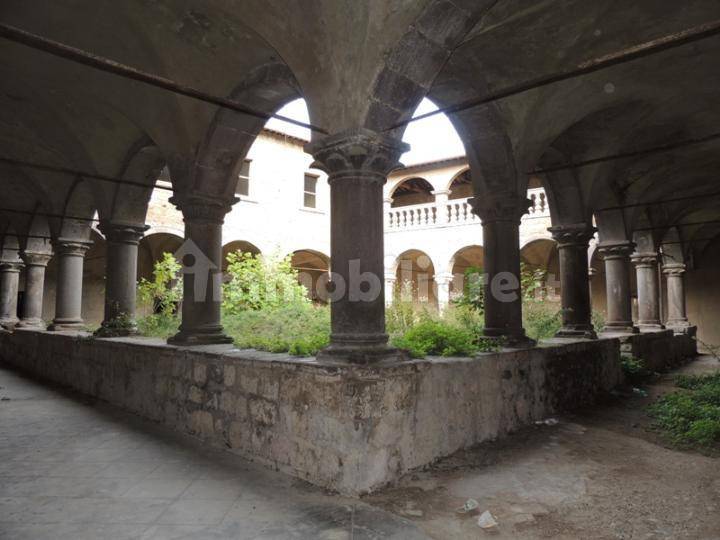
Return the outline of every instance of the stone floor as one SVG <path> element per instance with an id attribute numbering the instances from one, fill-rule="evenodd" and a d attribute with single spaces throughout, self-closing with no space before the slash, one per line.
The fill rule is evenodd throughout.
<path id="1" fill-rule="evenodd" d="M 633 392 L 585 412 L 557 417 L 558 424 L 531 426 L 500 441 L 459 453 L 426 470 L 406 475 L 398 485 L 358 501 L 331 496 L 311 486 L 206 446 L 112 407 L 42 385 L 0 368 L 0 539 L 26 540 L 141 539 L 411 539 L 430 538 L 439 540 L 510 539 L 720 539 L 720 449 L 709 456 L 670 448 L 651 428 L 643 407 L 660 394 L 674 390 L 671 373 L 646 386 L 647 396 Z M 455 510 L 469 498 L 477 499 L 481 508 L 491 511 L 500 525 L 491 531 L 479 529 L 476 516 L 460 516 Z M 679 371 L 701 373 L 720 369 L 718 360 L 706 356 Z"/>
<path id="2" fill-rule="evenodd" d="M 207 448 L 191 438 L 172 433 L 159 426 L 100 403 L 28 380 L 9 370 L 0 369 L 0 538 L 11 540 L 230 539 L 427 539 L 411 522 L 358 501 L 329 496 L 307 484 L 266 469 L 225 452 Z"/>

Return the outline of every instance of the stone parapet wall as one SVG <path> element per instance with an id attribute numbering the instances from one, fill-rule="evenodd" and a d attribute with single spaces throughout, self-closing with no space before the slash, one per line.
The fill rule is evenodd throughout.
<path id="1" fill-rule="evenodd" d="M 490 440 L 556 412 L 591 403 L 597 395 L 621 382 L 619 343 L 614 339 L 546 345 L 532 350 L 484 354 L 475 359 L 433 358 L 379 367 L 348 366 L 253 351 L 223 350 L 221 346 L 192 349 L 171 347 L 158 340 L 133 338 L 93 339 L 79 334 L 20 331 L 0 335 L 0 358 L 7 364 L 117 405 L 138 414 L 326 488 L 356 496 L 397 480 L 401 474 L 483 441 Z"/>
<path id="2" fill-rule="evenodd" d="M 646 368 L 657 372 L 661 372 L 681 365 L 697 355 L 697 343 L 694 337 L 694 327 L 691 327 L 686 334 L 675 333 L 671 330 L 662 330 L 651 332 L 643 332 L 636 334 L 621 334 L 613 335 L 620 340 L 621 355 L 636 358 L 642 360 Z"/>

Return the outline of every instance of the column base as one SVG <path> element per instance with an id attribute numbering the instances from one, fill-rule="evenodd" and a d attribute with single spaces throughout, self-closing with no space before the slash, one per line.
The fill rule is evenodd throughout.
<path id="1" fill-rule="evenodd" d="M 638 322 L 638 328 L 641 334 L 642 333 L 656 332 L 660 331 L 665 330 L 665 326 L 659 323 L 659 322 Z"/>
<path id="2" fill-rule="evenodd" d="M 632 321 L 622 321 L 618 322 L 606 323 L 602 330 L 602 333 L 612 333 L 631 334 L 635 334 L 639 333 L 639 328 L 633 325 Z"/>
<path id="3" fill-rule="evenodd" d="M 139 332 L 134 320 L 129 325 L 127 322 L 119 323 L 111 321 L 107 322 L 104 321 L 99 329 L 94 332 L 94 335 L 101 338 L 124 337 L 135 335 Z"/>
<path id="4" fill-rule="evenodd" d="M 488 328 L 484 328 L 483 333 L 482 340 L 493 341 L 500 347 L 506 349 L 527 349 L 535 347 L 537 345 L 536 341 L 526 335 L 522 328 L 519 333 L 508 334 L 506 329 Z"/>
<path id="5" fill-rule="evenodd" d="M 47 328 L 48 331 L 80 331 L 85 330 L 85 322 L 81 319 L 55 319 Z"/>
<path id="6" fill-rule="evenodd" d="M 224 334 L 222 325 L 213 325 L 212 327 L 196 328 L 186 330 L 181 327 L 178 333 L 167 339 L 167 343 L 171 345 L 182 346 L 193 346 L 223 344 L 233 344 L 233 338 Z"/>
<path id="7" fill-rule="evenodd" d="M 316 358 L 319 361 L 324 361 L 339 362 L 362 365 L 368 365 L 382 363 L 390 363 L 406 361 L 410 359 L 409 353 L 402 349 L 395 348 L 385 345 L 374 347 L 357 347 L 332 344 L 317 353 Z"/>
<path id="8" fill-rule="evenodd" d="M 578 325 L 576 326 L 564 326 L 559 330 L 556 333 L 554 337 L 557 338 L 590 339 L 597 339 L 597 334 L 592 326 L 586 325 Z"/>
<path id="9" fill-rule="evenodd" d="M 37 318 L 31 319 L 24 319 L 20 320 L 16 327 L 20 329 L 37 330 L 45 330 L 46 326 L 45 322 L 41 319 Z"/>
<path id="10" fill-rule="evenodd" d="M 4 319 L 0 319 L 0 327 L 10 331 L 18 324 L 19 320 L 16 318 L 6 318 Z"/>

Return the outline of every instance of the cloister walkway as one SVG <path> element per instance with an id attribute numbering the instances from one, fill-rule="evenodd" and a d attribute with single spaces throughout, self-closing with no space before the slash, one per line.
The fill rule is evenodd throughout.
<path id="1" fill-rule="evenodd" d="M 410 522 L 357 501 L 327 495 L 317 488 L 182 436 L 116 408 L 21 377 L 17 373 L 0 367 L 0 539 L 24 540 L 231 539 L 419 539 L 426 538 Z"/>

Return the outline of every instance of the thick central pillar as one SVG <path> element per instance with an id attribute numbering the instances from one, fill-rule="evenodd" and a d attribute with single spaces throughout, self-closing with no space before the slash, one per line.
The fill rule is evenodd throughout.
<path id="1" fill-rule="evenodd" d="M 183 280 L 182 320 L 178 334 L 168 339 L 168 343 L 179 345 L 199 345 L 232 343 L 232 338 L 224 334 L 221 322 L 222 274 L 222 228 L 224 217 L 231 208 L 231 202 L 212 198 L 194 196 L 185 198 L 175 197 L 170 200 L 182 211 L 185 224 L 185 242 L 176 255 L 182 265 Z"/>
<path id="2" fill-rule="evenodd" d="M 106 261 L 106 281 L 104 317 L 101 327 L 95 334 L 103 337 L 126 336 L 138 332 L 135 319 L 136 308 L 137 270 L 138 246 L 139 242 L 148 227 L 144 225 L 103 222 L 99 226 L 106 239 L 107 250 Z"/>
<path id="3" fill-rule="evenodd" d="M 385 331 L 385 307 L 383 286 L 384 268 L 383 189 L 389 172 L 398 167 L 401 154 L 408 150 L 409 146 L 392 138 L 364 129 L 357 129 L 330 136 L 307 145 L 306 149 L 316 160 L 313 166 L 327 171 L 331 194 L 331 258 L 332 262 L 331 293 L 331 331 L 330 345 L 319 355 L 357 363 L 369 363 L 388 358 L 404 358 L 404 354 L 387 346 L 388 337 Z"/>
<path id="4" fill-rule="evenodd" d="M 526 198 L 508 194 L 471 199 L 473 210 L 482 220 L 483 232 L 485 294 L 484 298 L 485 318 L 484 335 L 490 338 L 499 338 L 505 346 L 515 348 L 531 347 L 536 343 L 526 336 L 522 321 L 522 296 L 520 276 L 520 261 L 519 229 L 521 217 L 527 212 L 531 202 Z"/>
<path id="5" fill-rule="evenodd" d="M 686 304 L 684 282 L 684 274 L 686 270 L 686 265 L 682 263 L 668 263 L 663 265 L 663 272 L 666 276 L 667 290 L 667 303 L 668 317 L 666 323 L 667 328 L 671 329 L 676 333 L 686 333 L 691 326 L 686 314 Z"/>
<path id="6" fill-rule="evenodd" d="M 593 237 L 595 229 L 584 224 L 552 227 L 548 229 L 552 234 L 557 243 L 559 255 L 561 297 L 562 311 L 562 328 L 556 333 L 556 337 L 571 338 L 586 338 L 593 339 L 597 337 L 592 323 L 592 316 L 589 281 L 588 254 L 589 241 Z"/>
<path id="7" fill-rule="evenodd" d="M 23 265 L 20 260 L 2 260 L 0 263 L 0 327 L 11 328 L 15 326 L 18 322 L 17 311 L 17 303 L 19 287 L 19 275 Z"/>
<path id="8" fill-rule="evenodd" d="M 85 255 L 91 244 L 85 241 L 59 238 L 55 243 L 54 248 L 57 265 L 56 300 L 56 315 L 48 330 L 54 331 L 71 330 L 78 330 L 84 328 L 84 322 L 81 315 L 82 305 L 83 271 Z"/>
<path id="9" fill-rule="evenodd" d="M 638 326 L 641 331 L 656 331 L 664 328 L 661 323 L 660 316 L 659 288 L 658 283 L 658 258 L 656 253 L 634 253 L 631 258 L 636 269 L 636 273 L 638 304 Z"/>
<path id="10" fill-rule="evenodd" d="M 51 254 L 25 251 L 20 255 L 25 265 L 25 291 L 22 317 L 18 326 L 24 328 L 44 329 L 45 325 L 42 319 L 42 315 L 45 273 L 47 265 L 52 256 Z"/>
<path id="11" fill-rule="evenodd" d="M 625 333 L 638 333 L 638 328 L 633 326 L 629 267 L 630 255 L 636 246 L 631 242 L 622 242 L 618 243 L 602 243 L 598 246 L 605 263 L 607 307 L 607 320 L 604 328 L 604 332 Z"/>

